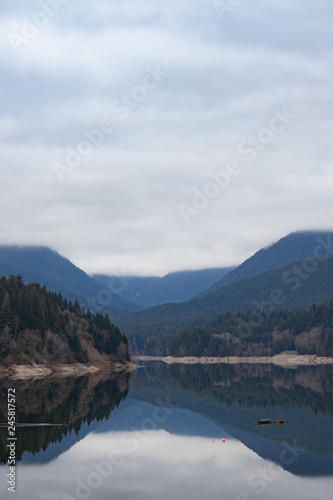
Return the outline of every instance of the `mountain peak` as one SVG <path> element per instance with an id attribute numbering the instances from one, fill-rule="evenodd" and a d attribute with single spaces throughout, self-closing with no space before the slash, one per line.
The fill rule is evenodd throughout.
<path id="1" fill-rule="evenodd" d="M 109 290 L 105 290 L 105 286 L 86 274 L 83 270 L 74 265 L 70 260 L 60 255 L 57 251 L 45 246 L 36 246 L 2 245 L 0 248 L 0 274 L 7 277 L 12 274 L 16 275 L 20 274 L 26 283 L 30 283 L 35 282 L 46 286 L 48 290 L 61 293 L 67 298 L 73 300 L 77 298 L 82 306 L 100 312 L 109 313 L 110 317 L 116 318 L 114 315 L 119 314 L 119 310 L 136 311 L 140 309 L 140 307 L 122 298 L 117 293 L 113 293 Z"/>
<path id="2" fill-rule="evenodd" d="M 277 268 L 285 266 L 291 263 L 315 256 L 317 247 L 321 248 L 322 254 L 326 254 L 331 257 L 333 256 L 333 231 L 323 231 L 308 230 L 304 231 L 297 231 L 289 234 L 283 237 L 276 242 L 260 249 L 252 256 L 246 260 L 211 287 L 204 291 L 201 296 L 212 292 L 226 285 L 270 271 Z"/>

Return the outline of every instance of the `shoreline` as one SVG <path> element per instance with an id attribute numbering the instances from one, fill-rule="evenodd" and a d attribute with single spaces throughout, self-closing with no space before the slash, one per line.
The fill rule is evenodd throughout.
<path id="1" fill-rule="evenodd" d="M 210 357 L 206 356 L 202 357 L 188 356 L 181 357 L 165 356 L 147 356 L 143 355 L 133 356 L 129 362 L 125 364 L 117 362 L 102 366 L 88 365 L 78 363 L 74 364 L 50 364 L 40 365 L 36 364 L 28 365 L 12 365 L 8 367 L 0 366 L 0 379 L 24 380 L 57 377 L 79 377 L 105 371 L 107 370 L 114 374 L 125 372 L 130 372 L 142 367 L 136 363 L 140 361 L 145 362 L 157 361 L 169 364 L 203 365 L 222 364 L 271 364 L 280 366 L 286 368 L 296 368 L 300 366 L 320 366 L 333 364 L 333 357 L 324 357 L 313 355 L 300 355 L 292 353 L 282 353 L 272 356 L 248 356 L 240 357 L 236 356 L 222 357 Z"/>
<path id="2" fill-rule="evenodd" d="M 268 356 L 248 356 L 240 357 L 236 356 L 222 357 L 201 357 L 187 356 L 183 357 L 163 356 L 133 356 L 133 361 L 161 361 L 170 364 L 235 364 L 273 364 L 289 368 L 301 366 L 313 366 L 333 364 L 333 357 L 322 357 L 314 355 L 303 355 L 282 353 L 270 357 Z"/>
<path id="3" fill-rule="evenodd" d="M 132 371 L 139 367 L 131 361 L 125 364 L 116 362 L 108 365 L 99 366 L 80 364 L 81 363 L 71 364 L 50 364 L 40 365 L 36 364 L 30 365 L 12 365 L 8 367 L 0 366 L 0 379 L 8 378 L 18 380 L 24 380 L 54 377 L 67 377 L 71 376 L 80 377 L 86 375 L 90 375 L 99 372 L 108 370 L 113 374 Z"/>

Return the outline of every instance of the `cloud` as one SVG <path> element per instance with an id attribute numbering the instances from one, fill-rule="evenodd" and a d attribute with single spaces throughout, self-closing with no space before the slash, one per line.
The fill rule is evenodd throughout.
<path id="1" fill-rule="evenodd" d="M 201 0 L 181 2 L 122 2 L 97 0 L 94 4 L 72 0 L 65 5 L 15 51 L 8 40 L 8 33 L 22 34 L 24 22 L 36 20 L 42 4 L 34 1 L 4 4 L 1 26 L 3 91 L 1 96 L 0 143 L 3 185 L 2 212 L 7 214 L 0 224 L 0 230 L 14 243 L 38 243 L 52 246 L 89 272 L 114 272 L 121 267 L 132 273 L 162 274 L 170 270 L 238 264 L 257 249 L 292 231 L 329 225 L 328 215 L 332 207 L 328 194 L 331 187 L 332 82 L 331 30 L 328 22 L 333 9 L 329 1 L 311 2 L 242 2 L 221 21 L 212 3 Z M 187 225 L 179 209 L 182 204 L 191 206 L 194 189 L 202 191 L 209 180 L 209 173 L 224 170 L 231 159 L 240 163 L 242 172 Z M 285 109 L 296 118 L 261 151 L 251 163 L 239 152 L 240 143 L 257 136 L 269 123 L 274 109 Z M 112 124 L 112 132 L 104 133 L 99 145 L 88 145 L 89 154 L 81 157 L 75 169 L 70 166 L 60 181 L 52 167 L 55 161 L 65 166 L 68 149 L 76 152 L 90 131 L 98 129 L 105 118 Z M 147 72 L 157 68 L 165 75 L 154 88 Z M 149 91 L 144 86 L 144 82 L 150 82 Z"/>
<path id="2" fill-rule="evenodd" d="M 221 498 L 221 493 L 227 498 L 251 498 L 264 492 L 266 496 L 280 498 L 288 492 L 291 498 L 298 500 L 313 491 L 312 499 L 318 492 L 318 482 L 306 478 L 301 480 L 274 464 L 266 461 L 237 441 L 227 438 L 225 443 L 195 436 L 186 437 L 171 434 L 163 431 L 111 432 L 100 435 L 90 434 L 53 462 L 47 465 L 24 465 L 18 469 L 19 477 L 17 489 L 20 495 L 24 484 L 24 500 L 52 498 L 93 498 L 97 500 L 108 498 L 111 492 L 114 499 L 127 498 L 149 499 L 158 497 L 162 499 L 177 498 L 180 491 L 185 492 L 188 498 L 199 498 L 206 497 L 213 500 Z M 332 482 L 321 480 L 320 493 L 327 495 Z M 0 467 L 1 479 L 5 482 L 6 467 Z M 290 459 L 288 450 L 286 458 Z"/>

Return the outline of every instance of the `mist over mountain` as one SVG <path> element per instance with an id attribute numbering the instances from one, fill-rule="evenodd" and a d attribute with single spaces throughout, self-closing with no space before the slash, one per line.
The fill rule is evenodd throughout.
<path id="1" fill-rule="evenodd" d="M 207 288 L 220 280 L 234 268 L 227 268 L 205 269 L 193 271 L 184 271 L 169 273 L 162 278 L 156 277 L 143 277 L 109 276 L 96 274 L 92 276 L 110 289 L 118 292 L 120 296 L 145 308 L 165 303 L 177 303 L 184 302 L 189 300 Z"/>
<path id="2" fill-rule="evenodd" d="M 200 320 L 206 320 L 229 311 L 235 312 L 245 310 L 273 310 L 283 308 L 308 307 L 315 303 L 327 302 L 333 299 L 333 262 L 332 233 L 296 233 L 285 239 L 282 245 L 285 249 L 284 260 L 288 260 L 290 264 L 254 276 L 221 286 L 216 290 L 180 304 L 164 304 L 120 318 L 119 324 L 123 331 L 129 336 L 132 346 L 138 352 L 153 353 L 164 352 L 170 338 L 185 329 L 200 326 Z M 281 248 L 281 242 L 257 253 L 254 259 L 257 265 L 257 271 L 269 264 L 268 255 L 276 255 L 275 262 L 280 262 L 275 248 Z M 306 255 L 304 259 L 296 262 L 292 261 L 295 255 Z M 251 258 L 243 265 L 251 269 Z M 232 271 L 221 282 L 243 266 L 239 266 L 236 270 Z M 262 256 L 264 264 L 260 264 Z"/>
<path id="3" fill-rule="evenodd" d="M 251 257 L 230 272 L 219 281 L 199 295 L 206 295 L 224 286 L 249 278 L 303 259 L 312 258 L 322 255 L 333 257 L 333 232 L 305 231 L 300 231 L 289 234 L 275 243 L 259 250 Z"/>
<path id="4" fill-rule="evenodd" d="M 161 305 L 123 317 L 118 321 L 123 332 L 131 337 L 140 333 L 146 336 L 159 333 L 170 333 L 177 329 L 182 328 L 198 319 L 208 319 L 228 311 L 239 311 L 248 309 L 255 310 L 261 307 L 268 309 L 287 307 L 309 306 L 313 303 L 333 300 L 333 259 L 328 258 L 320 263 L 315 273 L 304 275 L 306 279 L 302 280 L 296 274 L 303 262 L 296 263 L 223 287 L 216 291 L 202 297 L 196 298 L 186 303 Z"/>
<path id="5" fill-rule="evenodd" d="M 53 250 L 43 247 L 0 246 L 0 274 L 6 276 L 13 274 L 21 274 L 25 282 L 36 282 L 46 286 L 49 290 L 59 292 L 72 301 L 77 298 L 82 306 L 97 312 L 108 313 L 112 321 L 116 321 L 124 333 L 137 340 L 137 347 L 145 345 L 147 338 L 153 336 L 172 335 L 191 325 L 198 320 L 208 320 L 227 311 L 256 310 L 263 304 L 269 309 L 284 307 L 310 306 L 311 304 L 333 300 L 333 232 L 321 232 L 308 231 L 292 233 L 273 244 L 260 250 L 235 269 L 220 268 L 170 273 L 163 277 L 134 277 L 95 275 L 95 278 L 90 276 Z"/>
<path id="6" fill-rule="evenodd" d="M 46 247 L 24 246 L 0 246 L 0 275 L 8 277 L 12 274 L 22 276 L 25 283 L 31 283 L 35 282 L 47 287 L 49 291 L 59 292 L 68 299 L 73 300 L 78 299 L 81 305 L 94 311 L 103 312 L 108 313 L 112 319 L 118 318 L 122 311 L 136 311 L 142 308 L 122 298 L 119 294 L 110 292 L 110 290 L 105 290 L 104 286 L 57 252 Z"/>

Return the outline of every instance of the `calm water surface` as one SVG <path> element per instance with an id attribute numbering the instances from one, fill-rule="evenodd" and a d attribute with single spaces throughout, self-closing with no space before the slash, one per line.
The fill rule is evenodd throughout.
<path id="1" fill-rule="evenodd" d="M 151 361 L 130 376 L 124 375 L 112 380 L 96 375 L 79 379 L 45 380 L 15 383 L 17 398 L 17 420 L 22 423 L 63 423 L 61 427 L 34 427 L 17 429 L 16 455 L 19 461 L 16 470 L 16 498 L 27 500 L 122 499 L 139 500 L 162 499 L 230 499 L 234 500 L 265 499 L 332 499 L 333 485 L 333 367 L 307 367 L 286 370 L 277 367 L 241 365 L 184 366 L 180 365 L 169 366 Z M 0 486 L 1 499 L 13 498 L 13 493 L 7 491 L 8 457 L 6 446 L 7 429 L 0 429 L 1 449 Z M 7 389 L 14 386 L 8 381 L 1 384 L 1 421 L 6 422 Z M 258 426 L 258 418 L 278 419 L 281 417 L 291 423 Z"/>

